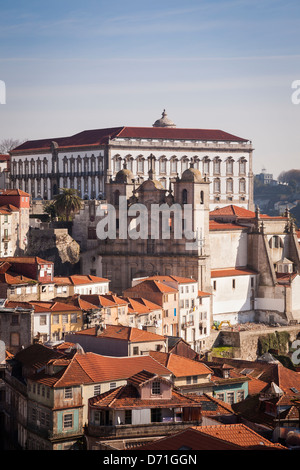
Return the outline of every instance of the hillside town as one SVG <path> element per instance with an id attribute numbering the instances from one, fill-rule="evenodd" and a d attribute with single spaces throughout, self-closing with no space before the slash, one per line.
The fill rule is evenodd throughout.
<path id="1" fill-rule="evenodd" d="M 253 202 L 252 142 L 223 131 L 178 128 L 165 112 L 148 128 L 124 127 L 86 131 L 70 137 L 25 142 L 2 157 L 2 188 L 0 192 L 0 404 L 1 450 L 92 450 L 121 452 L 140 450 L 146 451 L 251 450 L 300 450 L 300 232 L 287 207 L 282 215 L 265 215 Z"/>

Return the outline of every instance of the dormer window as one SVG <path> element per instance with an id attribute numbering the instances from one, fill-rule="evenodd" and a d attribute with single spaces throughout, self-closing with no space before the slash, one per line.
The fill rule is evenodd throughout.
<path id="1" fill-rule="evenodd" d="M 152 395 L 160 395 L 161 393 L 161 383 L 158 381 L 154 381 L 152 384 Z"/>
<path id="2" fill-rule="evenodd" d="M 224 371 L 223 369 L 223 378 L 229 378 L 230 376 L 230 374 L 229 369 L 225 369 Z"/>

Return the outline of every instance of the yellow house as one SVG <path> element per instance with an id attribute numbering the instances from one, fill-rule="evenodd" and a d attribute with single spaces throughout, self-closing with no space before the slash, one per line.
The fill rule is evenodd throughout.
<path id="1" fill-rule="evenodd" d="M 51 301 L 33 301 L 29 302 L 34 306 L 35 314 L 39 314 L 40 318 L 44 315 L 49 315 L 50 317 L 48 335 L 49 341 L 58 341 L 64 339 L 64 335 L 69 332 L 81 331 L 83 327 L 83 311 L 77 306 L 61 302 Z"/>

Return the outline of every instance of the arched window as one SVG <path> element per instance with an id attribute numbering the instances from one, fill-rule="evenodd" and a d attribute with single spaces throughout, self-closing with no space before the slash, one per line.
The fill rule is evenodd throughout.
<path id="1" fill-rule="evenodd" d="M 246 173 L 246 164 L 247 162 L 245 158 L 243 157 L 242 157 L 239 162 L 239 174 L 241 175 L 245 175 Z"/>
<path id="2" fill-rule="evenodd" d="M 31 174 L 34 175 L 35 173 L 35 162 L 33 158 L 31 160 Z"/>
<path id="3" fill-rule="evenodd" d="M 166 170 L 167 166 L 166 168 L 167 162 L 166 157 L 162 156 L 159 163 L 160 167 L 160 173 L 165 174 L 166 172 Z"/>
<path id="4" fill-rule="evenodd" d="M 226 162 L 226 174 L 229 175 L 233 175 L 233 165 L 234 159 L 233 161 L 232 157 L 229 157 Z"/>
<path id="5" fill-rule="evenodd" d="M 43 170 L 44 174 L 47 174 L 48 172 L 48 160 L 45 158 L 44 157 L 43 164 Z"/>
<path id="6" fill-rule="evenodd" d="M 186 189 L 183 189 L 182 194 L 182 204 L 187 204 L 187 196 L 188 194 Z"/>
<path id="7" fill-rule="evenodd" d="M 281 238 L 277 235 L 273 236 L 272 237 L 269 241 L 269 246 L 271 249 L 274 248 L 283 248 L 283 242 Z"/>
<path id="8" fill-rule="evenodd" d="M 20 176 L 24 175 L 23 174 L 23 165 L 22 160 L 19 160 L 18 165 L 18 171 Z"/>
<path id="9" fill-rule="evenodd" d="M 204 191 L 201 191 L 200 194 L 200 204 L 204 204 Z"/>
<path id="10" fill-rule="evenodd" d="M 221 161 L 219 157 L 215 157 L 213 163 L 213 173 L 216 175 L 220 175 L 221 167 Z"/>
<path id="11" fill-rule="evenodd" d="M 210 159 L 206 156 L 205 158 L 204 156 L 203 163 L 203 174 L 206 175 L 204 174 L 209 174 L 210 172 Z"/>
<path id="12" fill-rule="evenodd" d="M 93 154 L 91 157 L 91 171 L 94 172 L 95 172 L 96 166 L 96 162 L 95 157 Z"/>
<path id="13" fill-rule="evenodd" d="M 144 158 L 142 157 L 138 157 L 137 162 L 137 172 L 140 173 L 144 173 Z"/>
<path id="14" fill-rule="evenodd" d="M 170 169 L 171 173 L 176 174 L 178 170 L 177 167 L 178 162 L 176 158 L 177 157 L 173 157 L 171 158 L 171 162 Z"/>
<path id="15" fill-rule="evenodd" d="M 221 186 L 220 180 L 219 178 L 215 178 L 214 181 L 214 193 L 218 193 L 220 192 Z"/>
<path id="16" fill-rule="evenodd" d="M 82 160 L 80 156 L 78 154 L 77 161 L 77 172 L 80 173 L 82 172 Z"/>
<path id="17" fill-rule="evenodd" d="M 183 157 L 181 161 L 181 169 L 182 173 L 186 170 L 188 169 L 189 165 L 189 161 L 187 157 Z"/>
<path id="18" fill-rule="evenodd" d="M 232 178 L 228 178 L 226 181 L 226 192 L 228 193 L 232 193 L 233 191 L 233 180 Z"/>
<path id="19" fill-rule="evenodd" d="M 245 178 L 241 178 L 239 181 L 239 192 L 241 193 L 245 193 L 246 189 L 246 182 Z"/>
<path id="20" fill-rule="evenodd" d="M 131 155 L 127 155 L 125 159 L 127 168 L 128 170 L 133 171 L 133 157 Z"/>

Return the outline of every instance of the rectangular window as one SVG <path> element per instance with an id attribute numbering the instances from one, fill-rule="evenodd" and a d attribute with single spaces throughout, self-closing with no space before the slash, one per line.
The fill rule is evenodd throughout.
<path id="1" fill-rule="evenodd" d="M 59 315 L 55 314 L 57 315 L 53 315 L 52 318 L 53 325 L 54 324 L 59 324 Z"/>
<path id="2" fill-rule="evenodd" d="M 99 385 L 95 385 L 94 388 L 94 396 L 99 395 L 101 392 L 101 385 L 97 384 Z"/>
<path id="3" fill-rule="evenodd" d="M 39 326 L 45 326 L 47 323 L 47 316 L 45 315 L 40 315 L 39 320 L 40 320 L 39 324 L 41 325 Z"/>
<path id="4" fill-rule="evenodd" d="M 213 289 L 216 290 L 216 285 L 217 285 L 215 280 L 214 282 L 213 280 Z"/>
<path id="5" fill-rule="evenodd" d="M 62 323 L 64 324 L 68 323 L 68 314 L 63 314 L 62 317 Z"/>
<path id="6" fill-rule="evenodd" d="M 237 402 L 239 402 L 243 400 L 244 400 L 245 394 L 244 390 L 238 390 L 237 393 Z"/>
<path id="7" fill-rule="evenodd" d="M 71 387 L 67 387 L 66 389 L 65 387 L 64 393 L 64 397 L 65 399 L 69 399 L 73 397 L 73 391 Z"/>
<path id="8" fill-rule="evenodd" d="M 135 346 L 134 348 L 133 346 L 133 355 L 139 355 L 139 348 Z"/>
<path id="9" fill-rule="evenodd" d="M 125 410 L 125 424 L 132 424 L 132 410 Z"/>
<path id="10" fill-rule="evenodd" d="M 232 404 L 234 404 L 234 392 L 227 392 L 227 403 Z"/>
<path id="11" fill-rule="evenodd" d="M 161 383 L 158 381 L 154 381 L 152 384 L 152 394 L 155 395 L 160 395 L 161 393 Z"/>
<path id="12" fill-rule="evenodd" d="M 77 315 L 78 314 L 75 313 L 71 314 L 71 323 L 77 323 Z"/>
<path id="13" fill-rule="evenodd" d="M 232 288 L 235 289 L 236 285 L 235 279 L 233 279 L 232 282 Z"/>
<path id="14" fill-rule="evenodd" d="M 72 428 L 73 426 L 73 415 L 71 414 L 66 414 L 64 415 L 63 424 L 64 428 Z"/>
<path id="15" fill-rule="evenodd" d="M 216 398 L 222 401 L 224 401 L 225 397 L 224 393 L 217 393 L 216 396 Z"/>
<path id="16" fill-rule="evenodd" d="M 115 389 L 117 386 L 116 382 L 112 382 L 111 384 L 110 382 L 110 390 Z"/>

